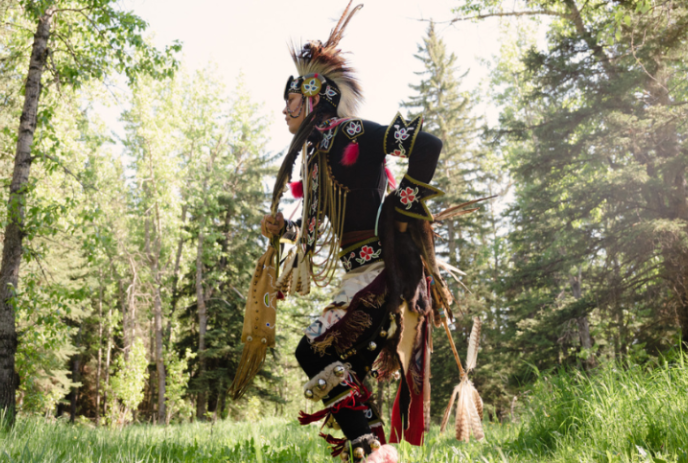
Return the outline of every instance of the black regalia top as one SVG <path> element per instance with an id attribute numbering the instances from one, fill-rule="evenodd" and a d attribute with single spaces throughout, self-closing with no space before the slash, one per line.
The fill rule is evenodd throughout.
<path id="1" fill-rule="evenodd" d="M 432 220 L 432 215 L 426 205 L 428 199 L 442 194 L 439 190 L 428 185 L 434 174 L 443 143 L 435 136 L 421 131 L 422 120 L 420 116 L 409 122 L 397 114 L 391 124 L 386 126 L 370 121 L 354 118 L 331 118 L 321 124 L 317 130 L 321 132 L 323 138 L 309 156 L 308 179 L 304 187 L 309 211 L 307 220 L 313 225 L 305 228 L 301 243 L 309 249 L 314 250 L 320 221 L 315 205 L 323 196 L 316 191 L 328 182 L 346 190 L 346 201 L 340 239 L 342 250 L 338 255 L 347 271 L 381 259 L 381 246 L 375 233 L 376 223 L 387 185 L 385 159 L 388 154 L 409 159 L 408 171 L 395 191 L 397 220 L 405 223 L 411 219 Z M 321 209 L 326 214 L 332 219 L 329 209 Z"/>
<path id="2" fill-rule="evenodd" d="M 386 133 L 395 131 L 394 127 L 382 125 L 368 120 L 355 119 L 344 123 L 334 140 L 328 154 L 329 162 L 334 178 L 349 189 L 344 227 L 344 233 L 357 231 L 374 230 L 379 208 L 384 198 L 387 184 L 387 176 L 385 170 L 385 159 L 388 154 L 394 155 L 394 151 L 387 153 L 385 149 Z M 405 186 L 414 183 L 429 184 L 434 174 L 443 143 L 436 137 L 426 132 L 419 131 L 414 140 L 413 146 L 408 148 L 406 156 L 409 160 L 407 175 L 416 182 L 402 181 Z M 353 142 L 348 136 L 347 129 L 359 123 L 364 131 L 353 139 L 359 144 L 359 156 L 353 165 L 343 165 L 342 160 L 346 147 Z M 399 221 L 408 221 L 410 217 L 423 216 L 422 209 L 414 208 L 408 210 L 400 204 L 398 217 Z M 393 136 L 392 132 L 387 138 Z"/>

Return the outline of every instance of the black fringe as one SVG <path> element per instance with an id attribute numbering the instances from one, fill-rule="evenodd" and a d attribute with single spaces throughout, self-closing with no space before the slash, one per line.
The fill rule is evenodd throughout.
<path id="1" fill-rule="evenodd" d="M 425 284 L 424 279 L 423 265 L 421 250 L 414 240 L 414 235 L 419 233 L 402 233 L 397 230 L 395 225 L 396 215 L 394 208 L 396 203 L 396 199 L 392 193 L 384 201 L 379 223 L 379 235 L 381 239 L 382 253 L 387 276 L 388 298 L 389 310 L 394 313 L 398 313 L 403 298 L 408 304 L 410 311 L 425 313 L 427 304 L 425 298 L 420 295 L 421 284 Z M 418 220 L 412 220 L 409 224 L 409 228 L 423 226 L 415 222 L 423 222 Z"/>

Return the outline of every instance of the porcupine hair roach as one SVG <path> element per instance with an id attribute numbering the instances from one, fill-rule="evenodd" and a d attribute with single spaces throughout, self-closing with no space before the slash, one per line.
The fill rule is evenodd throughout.
<path id="1" fill-rule="evenodd" d="M 344 30 L 353 16 L 364 5 L 358 5 L 351 9 L 352 0 L 345 9 L 336 25 L 332 30 L 328 39 L 324 44 L 319 41 L 309 41 L 303 46 L 290 45 L 290 51 L 298 72 L 301 76 L 313 73 L 318 73 L 334 83 L 341 93 L 341 98 L 337 107 L 337 116 L 342 117 L 354 116 L 362 100 L 362 91 L 353 69 L 349 66 L 341 51 L 337 47 L 343 36 Z M 288 151 L 279 170 L 272 197 L 272 208 L 274 213 L 287 184 L 292 177 L 294 164 L 305 142 L 309 142 L 313 145 L 321 140 L 322 136 L 315 128 L 327 118 L 336 115 L 330 113 L 331 109 L 323 104 L 317 104 L 312 113 L 307 115 L 293 138 Z M 306 104 L 305 97 L 302 104 Z"/>

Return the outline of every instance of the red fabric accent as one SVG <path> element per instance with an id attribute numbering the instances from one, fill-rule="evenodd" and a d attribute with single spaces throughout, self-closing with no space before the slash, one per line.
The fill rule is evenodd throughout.
<path id="1" fill-rule="evenodd" d="M 354 376 L 350 376 L 352 382 L 347 379 L 344 380 L 345 384 L 351 387 L 354 392 L 353 396 L 359 399 L 359 403 L 364 403 L 368 402 L 372 395 L 372 393 L 363 383 L 359 383 L 357 378 Z M 356 410 L 365 409 L 365 405 L 363 408 L 358 408 Z"/>
<path id="2" fill-rule="evenodd" d="M 277 294 L 277 299 L 280 300 L 284 300 L 285 298 L 284 294 L 280 291 L 278 291 Z"/>
<path id="3" fill-rule="evenodd" d="M 320 432 L 319 436 L 325 439 L 327 443 L 337 445 L 341 444 L 346 442 L 348 440 L 345 438 L 336 438 L 331 435 Z"/>
<path id="4" fill-rule="evenodd" d="M 357 142 L 353 142 L 345 148 L 341 162 L 342 165 L 346 166 L 350 166 L 356 163 L 359 153 L 359 147 Z"/>
<path id="5" fill-rule="evenodd" d="M 296 181 L 298 182 L 293 182 L 289 183 L 289 186 L 291 190 L 291 193 L 294 198 L 299 199 L 303 198 L 303 182 L 301 181 Z"/>
<path id="6" fill-rule="evenodd" d="M 298 420 L 301 425 L 305 425 L 314 422 L 319 421 L 326 417 L 330 413 L 329 409 L 326 408 L 312 414 L 307 414 L 302 411 L 299 412 Z"/>
<path id="7" fill-rule="evenodd" d="M 346 438 L 336 438 L 331 435 L 320 432 L 319 436 L 325 439 L 327 443 L 332 445 L 331 457 L 335 457 L 342 453 L 345 448 L 347 440 Z"/>
<path id="8" fill-rule="evenodd" d="M 385 172 L 387 176 L 390 188 L 394 191 L 397 187 L 397 184 L 391 171 L 386 165 L 385 168 Z"/>
<path id="9" fill-rule="evenodd" d="M 362 386 L 363 394 L 361 392 L 361 388 L 355 384 L 348 384 L 353 387 L 354 394 L 351 394 L 339 402 L 327 408 L 321 410 L 312 414 L 307 414 L 300 410 L 298 419 L 300 424 L 304 425 L 321 420 L 331 413 L 336 413 L 345 408 L 355 410 L 364 410 L 368 407 L 362 404 L 360 405 L 355 404 L 365 402 L 371 397 L 372 393 Z"/>
<path id="10" fill-rule="evenodd" d="M 391 428 L 390 443 L 399 443 L 402 437 L 412 445 L 418 446 L 423 445 L 425 427 L 423 406 L 424 390 L 425 385 L 423 381 L 419 394 L 414 394 L 413 387 L 408 388 L 411 396 L 411 401 L 408 412 L 408 429 L 402 429 L 401 413 L 399 404 L 401 389 L 401 384 L 396 396 L 391 419 Z M 428 361 L 427 356 L 427 337 L 423 337 L 423 358 L 420 371 L 425 371 L 425 362 Z M 409 385 L 413 382 L 412 374 L 408 372 L 406 378 Z"/>
<path id="11" fill-rule="evenodd" d="M 307 414 L 300 410 L 298 419 L 300 424 L 304 425 L 324 419 L 326 423 L 328 415 L 335 414 L 344 408 L 355 410 L 365 410 L 369 407 L 365 404 L 371 398 L 372 392 L 367 389 L 364 384 L 360 383 L 353 376 L 351 381 L 345 380 L 346 384 L 352 388 L 351 393 L 344 399 L 329 407 L 312 414 Z M 333 445 L 331 454 L 333 458 L 337 456 L 345 449 L 347 439 L 336 438 L 320 431 L 319 436 L 324 438 L 329 444 Z M 385 439 L 383 427 L 377 427 L 374 431 L 382 444 L 385 444 Z"/>
<path id="12" fill-rule="evenodd" d="M 364 405 L 356 405 L 357 401 L 354 396 L 350 395 L 345 399 L 341 401 L 330 407 L 332 413 L 337 413 L 343 408 L 354 410 L 365 410 L 367 407 Z"/>
<path id="13" fill-rule="evenodd" d="M 397 391 L 396 397 L 394 403 L 391 418 L 391 422 L 390 437 L 389 442 L 393 444 L 401 442 L 402 431 L 402 427 L 400 407 L 399 403 L 400 399 L 401 387 L 401 382 L 399 388 Z"/>

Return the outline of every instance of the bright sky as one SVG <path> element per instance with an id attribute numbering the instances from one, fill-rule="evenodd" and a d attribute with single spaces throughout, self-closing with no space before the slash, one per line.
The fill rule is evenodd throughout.
<path id="1" fill-rule="evenodd" d="M 282 115 L 284 86 L 289 75 L 296 73 L 287 49 L 288 42 L 312 39 L 325 40 L 339 15 L 347 4 L 347 0 L 308 1 L 304 0 L 193 0 L 123 0 L 123 7 L 132 10 L 149 23 L 156 45 L 163 46 L 178 38 L 183 44 L 184 64 L 192 70 L 203 68 L 211 61 L 216 64 L 228 87 L 234 84 L 239 73 L 243 73 L 253 100 L 263 104 L 263 111 L 273 119 L 268 149 L 274 152 L 285 149 L 291 139 Z M 427 29 L 427 23 L 418 20 L 431 18 L 438 22 L 448 21 L 452 16 L 451 10 L 458 0 L 368 0 L 349 25 L 340 46 L 343 50 L 351 52 L 350 60 L 358 71 L 366 99 L 359 116 L 385 124 L 390 122 L 399 108 L 399 103 L 411 94 L 408 85 L 420 80 L 414 73 L 423 67 L 413 56 Z M 439 24 L 436 29 L 444 39 L 449 51 L 457 54 L 457 63 L 462 71 L 471 70 L 464 82 L 464 90 L 471 90 L 486 80 L 487 72 L 477 59 L 487 59 L 499 51 L 497 21 L 479 23 Z M 488 113 L 490 108 L 479 108 Z"/>

